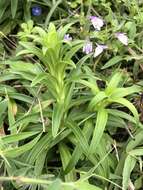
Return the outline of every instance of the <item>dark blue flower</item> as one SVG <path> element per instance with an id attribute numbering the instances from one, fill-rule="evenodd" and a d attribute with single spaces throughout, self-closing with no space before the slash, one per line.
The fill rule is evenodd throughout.
<path id="1" fill-rule="evenodd" d="M 37 6 L 33 6 L 32 9 L 32 15 L 35 16 L 40 16 L 42 12 L 42 8 L 41 7 L 36 5 Z"/>

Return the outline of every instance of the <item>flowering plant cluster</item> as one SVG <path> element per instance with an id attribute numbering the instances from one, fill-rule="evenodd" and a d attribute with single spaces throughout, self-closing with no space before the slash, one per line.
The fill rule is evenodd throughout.
<path id="1" fill-rule="evenodd" d="M 64 0 L 39 0 L 0 0 L 0 31 L 1 35 L 0 54 L 0 149 L 0 164 L 1 168 L 0 185 L 1 189 L 8 190 L 103 190 L 139 190 L 143 189 L 142 165 L 143 161 L 143 92 L 143 34 L 142 30 L 143 18 L 143 0 Z"/>
<path id="2" fill-rule="evenodd" d="M 103 20 L 103 19 L 96 16 L 90 16 L 89 18 L 95 30 L 99 32 L 104 25 L 105 24 Z M 128 38 L 126 34 L 121 32 L 116 32 L 114 36 L 123 44 L 126 46 L 128 45 Z M 96 57 L 101 54 L 104 50 L 108 49 L 108 46 L 104 44 L 97 44 L 96 42 L 96 47 L 94 51 L 93 57 Z M 86 54 L 92 53 L 93 51 L 93 44 L 89 39 L 85 41 L 83 48 L 83 52 Z M 64 38 L 65 41 L 71 41 L 72 39 L 72 37 L 68 34 L 66 34 Z"/>

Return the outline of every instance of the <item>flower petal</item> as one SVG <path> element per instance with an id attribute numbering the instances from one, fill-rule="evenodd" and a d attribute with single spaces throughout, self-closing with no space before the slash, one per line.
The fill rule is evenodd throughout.
<path id="1" fill-rule="evenodd" d="M 103 48 L 101 46 L 97 46 L 95 50 L 94 57 L 96 57 L 102 53 L 103 52 Z"/>
<path id="2" fill-rule="evenodd" d="M 72 37 L 68 34 L 65 34 L 64 39 L 66 41 L 72 41 Z"/>
<path id="3" fill-rule="evenodd" d="M 87 40 L 83 47 L 83 52 L 87 54 L 91 53 L 93 50 L 92 42 L 88 41 Z"/>
<path id="4" fill-rule="evenodd" d="M 116 33 L 115 35 L 122 44 L 127 45 L 128 45 L 128 36 L 127 38 L 126 34 L 122 33 Z"/>
<path id="5" fill-rule="evenodd" d="M 42 8 L 40 6 L 36 5 L 37 6 L 33 6 L 32 9 L 32 15 L 35 16 L 40 16 L 42 12 Z"/>
<path id="6" fill-rule="evenodd" d="M 101 28 L 104 24 L 103 20 L 100 18 L 96 16 L 90 16 L 90 19 L 92 24 L 96 30 L 101 30 Z"/>
<path id="7" fill-rule="evenodd" d="M 100 45 L 98 44 L 95 50 L 94 57 L 96 57 L 102 53 L 104 49 L 107 49 L 109 47 L 106 45 Z"/>

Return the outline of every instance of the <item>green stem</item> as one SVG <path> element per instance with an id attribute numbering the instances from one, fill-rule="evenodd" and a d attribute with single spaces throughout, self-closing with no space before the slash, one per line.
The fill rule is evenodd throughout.
<path id="1" fill-rule="evenodd" d="M 0 177 L 0 181 L 14 181 L 23 183 L 28 184 L 39 184 L 43 185 L 41 184 L 47 185 L 51 185 L 49 184 L 53 183 L 53 181 L 43 180 L 44 179 L 31 178 L 19 176 L 12 176 L 8 177 Z M 67 183 L 61 182 L 62 186 L 70 186 L 75 187 L 74 183 L 70 182 Z"/>

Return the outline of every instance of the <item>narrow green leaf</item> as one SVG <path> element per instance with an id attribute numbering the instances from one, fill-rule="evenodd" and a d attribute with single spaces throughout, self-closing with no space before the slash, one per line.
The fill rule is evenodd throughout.
<path id="1" fill-rule="evenodd" d="M 96 105 L 101 101 L 105 99 L 107 97 L 105 93 L 106 92 L 101 91 L 98 93 L 97 94 L 91 101 L 89 105 L 89 109 L 91 110 L 95 110 L 96 109 Z"/>
<path id="2" fill-rule="evenodd" d="M 78 144 L 78 146 L 76 142 L 75 144 L 76 146 L 73 152 L 70 160 L 64 172 L 66 174 L 70 171 L 75 167 L 77 162 L 78 162 L 81 157 L 83 153 L 83 148 L 82 150 L 81 144 Z M 93 130 L 93 125 L 92 121 L 88 120 L 85 122 L 85 124 L 83 130 L 83 134 L 84 134 L 87 140 L 87 142 L 90 138 L 92 134 Z"/>
<path id="3" fill-rule="evenodd" d="M 38 157 L 37 158 L 35 164 L 34 171 L 36 177 L 37 175 L 37 177 L 41 175 L 44 167 L 45 162 L 48 149 L 43 151 L 42 151 Z"/>
<path id="4" fill-rule="evenodd" d="M 12 61 L 8 63 L 10 64 L 9 65 L 12 70 L 17 71 L 21 71 L 30 72 L 34 74 L 40 74 L 42 72 L 42 68 L 41 67 L 38 63 L 34 64 L 22 61 Z"/>
<path id="5" fill-rule="evenodd" d="M 105 91 L 106 94 L 108 95 L 112 94 L 118 85 L 121 80 L 122 76 L 122 73 L 120 72 L 118 72 L 114 74 L 109 82 L 109 83 Z"/>
<path id="6" fill-rule="evenodd" d="M 5 143 L 6 144 L 16 142 L 17 140 L 17 142 L 24 139 L 28 138 L 38 133 L 39 132 L 21 132 L 23 133 L 19 133 L 11 135 L 2 136 L 1 138 L 4 144 Z"/>
<path id="7" fill-rule="evenodd" d="M 128 144 L 126 148 L 127 153 L 128 152 L 135 148 L 135 147 L 141 145 L 139 144 L 143 142 L 143 131 L 141 128 L 134 137 L 134 139 L 131 139 Z"/>
<path id="8" fill-rule="evenodd" d="M 8 94 L 9 98 L 14 99 L 15 99 L 25 102 L 32 104 L 33 100 L 33 98 L 24 94 L 20 93 L 16 93 L 10 92 Z"/>
<path id="9" fill-rule="evenodd" d="M 19 127 L 20 125 L 24 125 L 24 124 L 28 125 L 28 123 L 32 122 L 36 123 L 39 122 L 40 115 L 38 114 L 40 113 L 31 113 L 33 114 L 29 114 L 24 116 L 20 118 L 15 122 L 11 128 L 12 129 Z"/>
<path id="10" fill-rule="evenodd" d="M 75 54 L 79 49 L 83 47 L 83 42 L 80 42 L 80 43 L 70 49 L 71 50 L 67 52 L 64 58 L 64 60 L 68 60 L 72 58 L 73 54 L 74 56 Z"/>
<path id="11" fill-rule="evenodd" d="M 13 125 L 15 122 L 15 112 L 14 114 L 15 110 L 14 112 L 15 106 L 17 110 L 17 107 L 15 103 L 13 103 L 15 102 L 9 99 L 8 104 L 8 116 L 9 126 L 9 130 L 11 130 L 11 133 L 14 134 L 18 131 L 17 130 L 16 128 L 12 129 L 11 129 Z"/>
<path id="12" fill-rule="evenodd" d="M 18 5 L 18 0 L 11 0 L 11 8 L 12 18 L 15 18 L 16 13 Z"/>
<path id="13" fill-rule="evenodd" d="M 96 149 L 98 146 L 102 137 L 105 127 L 107 123 L 108 117 L 108 113 L 106 109 L 102 108 L 101 107 L 98 111 L 97 115 L 96 124 L 93 135 L 90 146 L 89 152 L 90 154 L 95 153 Z"/>
<path id="14" fill-rule="evenodd" d="M 8 0 L 6 1 L 1 0 L 0 3 L 0 20 L 2 18 L 9 4 L 9 1 Z"/>
<path id="15" fill-rule="evenodd" d="M 85 80 L 80 79 L 79 78 L 78 83 L 80 83 L 86 86 L 91 89 L 94 94 L 96 94 L 100 91 L 97 85 Z"/>
<path id="16" fill-rule="evenodd" d="M 114 112 L 113 109 L 107 109 L 109 114 L 110 114 L 116 117 L 117 116 L 129 121 L 132 123 L 136 124 L 136 121 L 134 117 L 130 115 L 125 112 L 115 109 L 114 108 Z M 139 125 L 140 125 L 140 124 L 139 123 Z"/>
<path id="17" fill-rule="evenodd" d="M 71 158 L 69 161 L 69 162 L 66 167 L 64 171 L 65 174 L 69 173 L 75 166 L 78 161 L 82 155 L 83 151 L 84 150 L 82 150 L 80 145 L 77 145 L 76 148 L 75 148 Z"/>
<path id="18" fill-rule="evenodd" d="M 86 138 L 79 126 L 77 126 L 74 122 L 70 121 L 69 122 L 68 120 L 67 125 L 73 132 L 77 140 L 80 144 L 82 148 L 85 155 L 87 155 L 89 148 L 89 146 Z"/>
<path id="19" fill-rule="evenodd" d="M 47 76 L 45 73 L 41 73 L 39 74 L 32 80 L 31 87 L 32 87 L 39 83 L 48 77 Z"/>
<path id="20" fill-rule="evenodd" d="M 65 89 L 67 97 L 66 95 L 64 103 L 65 105 L 65 109 L 68 109 L 69 104 L 70 105 L 73 94 L 73 91 L 75 87 L 75 83 L 71 83 L 73 84 L 67 85 Z"/>
<path id="21" fill-rule="evenodd" d="M 30 142 L 19 147 L 13 148 L 9 148 L 2 151 L 2 153 L 5 157 L 14 158 L 19 156 L 29 150 L 37 143 L 41 136 L 41 134 L 39 135 L 31 141 Z"/>
<path id="22" fill-rule="evenodd" d="M 68 163 L 71 158 L 71 153 L 70 155 L 69 149 L 64 143 L 60 143 L 59 145 L 59 149 L 61 157 L 63 168 L 64 171 Z M 68 182 L 74 181 L 74 170 L 70 171 L 66 176 L 65 174 L 65 181 Z"/>
<path id="23" fill-rule="evenodd" d="M 122 61 L 123 60 L 125 59 L 121 56 L 116 56 L 112 58 L 101 68 L 104 69 L 105 69 L 114 65 Z"/>
<path id="24" fill-rule="evenodd" d="M 138 149 L 131 150 L 129 153 L 130 155 L 135 156 L 143 156 L 143 148 L 136 148 Z"/>
<path id="25" fill-rule="evenodd" d="M 74 23 L 70 23 L 66 25 L 65 26 L 60 28 L 58 31 L 59 38 L 62 40 L 64 39 L 64 36 L 70 28 Z"/>
<path id="26" fill-rule="evenodd" d="M 48 25 L 51 17 L 55 10 L 62 1 L 63 0 L 58 0 L 54 3 L 56 4 L 53 4 L 50 10 L 50 11 L 47 16 L 45 22 L 45 27 L 46 29 Z"/>
<path id="27" fill-rule="evenodd" d="M 5 74 L 1 74 L 0 77 L 0 82 L 12 80 L 16 79 L 20 79 L 21 77 L 15 74 L 9 73 L 3 73 Z"/>
<path id="28" fill-rule="evenodd" d="M 125 88 L 116 88 L 113 92 L 111 96 L 111 98 L 119 98 L 127 96 L 134 93 L 138 93 L 138 92 L 142 91 L 141 87 L 134 85 L 133 86 Z"/>
<path id="29" fill-rule="evenodd" d="M 8 100 L 6 99 L 0 102 L 0 118 L 5 111 L 6 111 L 8 104 Z"/>
<path id="30" fill-rule="evenodd" d="M 139 121 L 139 116 L 137 111 L 134 105 L 126 99 L 124 98 L 119 98 L 117 99 L 113 99 L 113 103 L 114 102 L 121 104 L 129 109 L 133 114 L 136 120 L 136 123 L 140 122 Z"/>
<path id="31" fill-rule="evenodd" d="M 130 176 L 133 169 L 136 163 L 136 159 L 132 156 L 128 155 L 125 161 L 124 167 L 123 170 L 123 175 L 122 173 L 123 177 L 122 186 L 123 186 L 123 190 L 127 190 L 129 185 Z"/>
<path id="32" fill-rule="evenodd" d="M 60 103 L 57 103 L 54 107 L 52 118 L 52 134 L 54 138 L 56 137 L 59 130 L 60 125 L 62 117 L 63 117 L 64 109 L 64 105 Z"/>
<path id="33" fill-rule="evenodd" d="M 51 99 L 47 100 L 49 99 L 46 100 L 41 102 L 42 109 L 44 110 L 45 109 L 55 101 Z M 39 103 L 37 103 L 31 110 L 32 113 L 36 112 L 40 112 L 39 105 Z"/>
<path id="34" fill-rule="evenodd" d="M 38 33 L 40 35 L 40 37 L 43 37 L 44 38 L 46 37 L 47 34 L 46 31 L 42 27 L 36 26 L 33 28 L 33 21 L 32 21 L 32 27 L 31 28 L 32 29 L 32 33 L 36 34 L 35 33 Z M 33 29 L 32 28 L 33 28 Z"/>
<path id="35" fill-rule="evenodd" d="M 27 162 L 32 165 L 34 164 L 34 163 L 38 158 L 42 152 L 46 150 L 46 152 L 49 148 L 51 144 L 52 138 L 51 132 L 47 133 L 42 137 L 41 138 L 37 143 L 36 146 L 33 147 L 29 153 L 28 151 L 28 154 L 26 158 L 26 162 Z"/>

